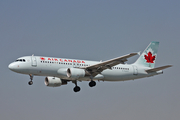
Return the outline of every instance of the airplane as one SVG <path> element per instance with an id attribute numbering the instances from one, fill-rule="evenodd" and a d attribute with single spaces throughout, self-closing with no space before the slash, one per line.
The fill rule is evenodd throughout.
<path id="1" fill-rule="evenodd" d="M 77 81 L 89 81 L 89 86 L 92 87 L 96 86 L 96 81 L 121 81 L 132 80 L 162 74 L 163 72 L 162 70 L 172 66 L 173 65 L 168 65 L 160 67 L 155 67 L 155 61 L 157 57 L 157 53 L 159 44 L 159 42 L 152 41 L 148 46 L 141 55 L 140 55 L 140 52 L 134 53 L 132 53 L 119 57 L 105 61 L 97 61 L 79 60 L 75 59 L 57 58 L 52 57 L 34 56 L 35 55 L 30 56 L 26 56 L 18 58 L 15 62 L 10 63 L 8 67 L 11 71 L 13 71 L 17 73 L 26 74 L 30 76 L 30 81 L 27 83 L 32 86 L 33 82 L 33 76 L 46 76 L 45 79 L 45 85 L 51 87 L 58 87 L 62 85 L 66 85 L 70 81 L 75 84 L 75 87 L 73 88 L 74 92 L 79 92 L 81 88 L 77 85 Z M 139 54 L 140 56 L 133 64 L 126 64 L 127 58 L 128 58 Z"/>

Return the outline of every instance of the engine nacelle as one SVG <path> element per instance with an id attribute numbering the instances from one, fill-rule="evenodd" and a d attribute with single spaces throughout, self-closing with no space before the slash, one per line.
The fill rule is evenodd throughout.
<path id="1" fill-rule="evenodd" d="M 45 85 L 51 87 L 58 87 L 62 85 L 63 83 L 63 82 L 60 78 L 54 77 L 46 77 L 45 80 Z"/>
<path id="2" fill-rule="evenodd" d="M 77 79 L 83 77 L 85 77 L 86 73 L 84 69 L 72 68 L 68 68 L 67 71 L 67 75 L 69 78 L 73 78 Z"/>
<path id="3" fill-rule="evenodd" d="M 64 77 L 67 77 L 67 72 L 68 68 L 60 68 L 57 72 L 58 74 Z"/>

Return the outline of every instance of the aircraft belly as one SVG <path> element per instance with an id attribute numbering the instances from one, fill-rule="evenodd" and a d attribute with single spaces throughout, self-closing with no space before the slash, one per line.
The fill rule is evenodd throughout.
<path id="1" fill-rule="evenodd" d="M 107 81 L 120 81 L 133 79 L 135 76 L 133 74 L 133 69 L 126 70 L 122 70 L 116 69 L 118 70 L 106 70 L 101 73 L 104 75 L 104 79 L 102 80 Z"/>

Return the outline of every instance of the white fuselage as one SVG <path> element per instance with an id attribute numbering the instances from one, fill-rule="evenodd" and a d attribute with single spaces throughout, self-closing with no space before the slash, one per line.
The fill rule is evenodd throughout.
<path id="1" fill-rule="evenodd" d="M 101 62 L 96 61 L 78 60 L 74 59 L 54 58 L 50 57 L 30 56 L 26 56 L 24 57 L 18 58 L 18 60 L 10 64 L 9 67 L 12 71 L 19 73 L 26 74 L 30 74 L 40 76 L 49 76 L 56 77 L 67 80 L 77 80 L 88 81 L 92 80 L 88 77 L 81 77 L 77 79 L 73 79 L 68 77 L 66 74 L 66 70 L 69 68 L 82 68 L 88 66 L 90 66 Z M 151 73 L 147 73 L 145 70 L 150 68 L 135 65 L 133 64 L 127 65 L 129 64 L 120 64 L 115 66 L 110 69 L 107 69 L 102 72 L 94 77 L 93 80 L 112 81 L 120 81 L 131 80 L 140 78 L 147 77 L 155 75 L 160 74 L 163 72 L 161 71 Z M 64 74 L 59 74 L 59 71 L 64 71 Z"/>

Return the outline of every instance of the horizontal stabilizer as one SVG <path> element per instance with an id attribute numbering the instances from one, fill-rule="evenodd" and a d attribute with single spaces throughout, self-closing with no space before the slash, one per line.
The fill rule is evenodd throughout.
<path id="1" fill-rule="evenodd" d="M 159 67 L 146 70 L 144 71 L 149 72 L 154 72 L 165 69 L 169 67 L 172 67 L 172 65 L 168 65 L 160 67 Z"/>

